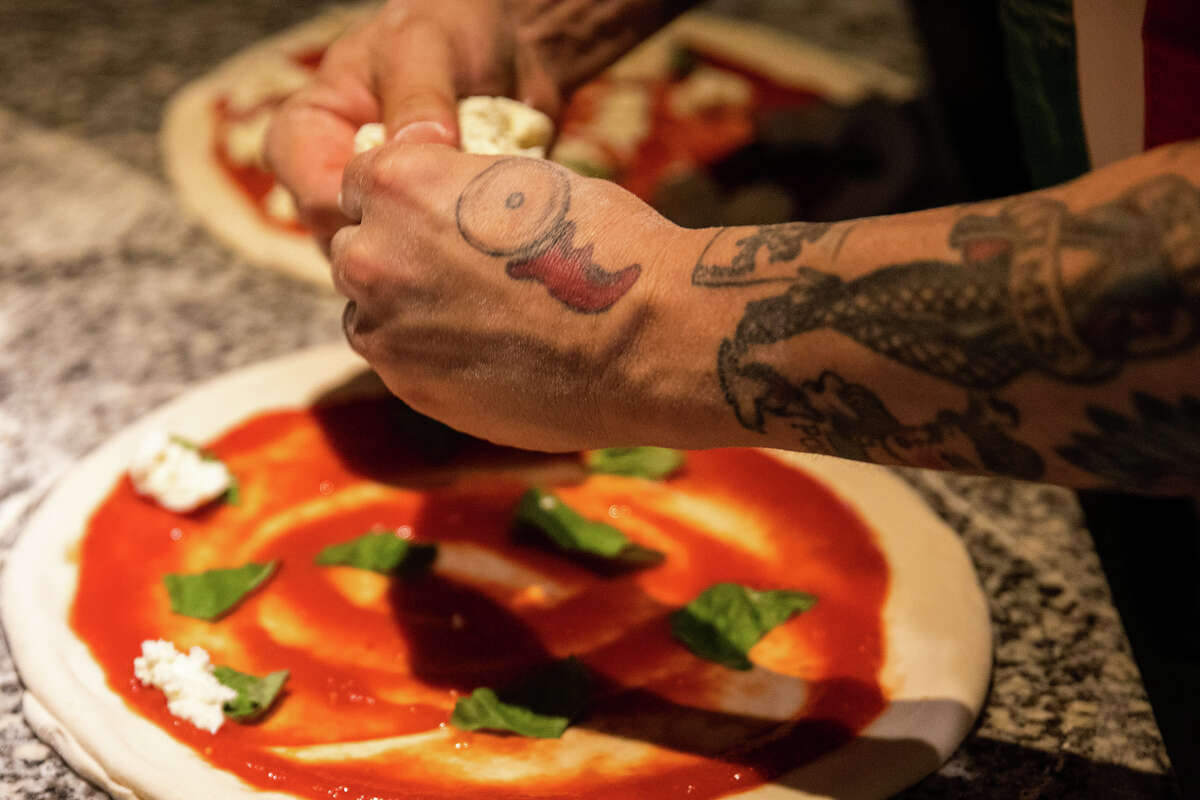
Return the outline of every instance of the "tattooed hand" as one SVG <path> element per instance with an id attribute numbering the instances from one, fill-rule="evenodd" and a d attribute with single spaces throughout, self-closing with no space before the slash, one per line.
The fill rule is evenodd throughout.
<path id="1" fill-rule="evenodd" d="M 342 212 L 360 223 L 341 229 L 332 241 L 334 286 L 350 300 L 343 323 L 350 344 L 376 368 L 390 389 L 416 409 L 472 434 L 514 446 L 564 450 L 632 440 L 636 410 L 623 400 L 641 354 L 638 341 L 653 306 L 654 268 L 680 231 L 616 185 L 573 175 L 561 167 L 537 160 L 466 155 L 440 145 L 387 145 L 356 158 L 347 168 L 342 191 Z"/>

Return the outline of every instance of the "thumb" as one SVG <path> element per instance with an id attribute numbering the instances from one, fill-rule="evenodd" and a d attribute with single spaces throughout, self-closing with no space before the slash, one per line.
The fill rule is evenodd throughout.
<path id="1" fill-rule="evenodd" d="M 423 20 L 408 18 L 377 40 L 372 52 L 371 65 L 375 92 L 380 102 L 381 114 L 390 140 L 412 143 L 438 143 L 458 147 L 458 136 L 453 51 L 443 30 L 434 23 Z"/>

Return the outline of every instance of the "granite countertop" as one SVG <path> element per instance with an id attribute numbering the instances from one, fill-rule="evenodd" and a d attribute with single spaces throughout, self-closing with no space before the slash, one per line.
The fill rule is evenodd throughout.
<path id="1" fill-rule="evenodd" d="M 275 3 L 234 0 L 168 4 L 153 0 L 9 0 L 0 11 L 0 292 L 0 557 L 11 546 L 31 505 L 74 460 L 136 418 L 200 380 L 272 356 L 339 339 L 341 302 L 332 292 L 253 267 L 228 252 L 179 210 L 162 178 L 155 139 L 163 103 L 181 85 L 258 38 L 314 14 L 321 5 L 310 0 Z M 993 685 L 979 724 L 941 771 L 899 796 L 903 798 L 1176 798 L 1164 748 L 1075 497 L 1066 489 L 907 471 L 901 475 L 962 535 L 989 596 L 996 644 Z M 4 645 L 0 641 L 0 797 L 93 799 L 101 796 L 33 737 L 19 713 L 20 685 Z M 728 0 L 721 7 L 749 7 L 778 16 L 782 2 L 811 18 L 824 46 L 862 49 L 866 42 L 888 42 L 875 48 L 893 69 L 916 70 L 920 59 L 893 6 L 873 0 L 841 4 L 838 19 L 829 22 L 833 0 Z"/>

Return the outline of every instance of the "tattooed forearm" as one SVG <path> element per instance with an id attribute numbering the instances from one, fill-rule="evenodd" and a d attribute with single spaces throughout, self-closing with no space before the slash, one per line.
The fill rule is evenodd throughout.
<path id="1" fill-rule="evenodd" d="M 784 234 L 782 247 L 770 227 L 738 241 L 728 267 L 700 260 L 693 272 L 693 284 L 709 286 L 786 283 L 784 292 L 749 303 L 730 344 L 736 354 L 753 345 L 780 341 L 817 329 L 833 329 L 892 359 L 970 389 L 996 389 L 1032 369 L 1072 382 L 1098 382 L 1113 377 L 1127 360 L 1168 354 L 1193 345 L 1200 334 L 1200 191 L 1178 176 L 1161 176 L 1135 187 L 1115 201 L 1075 215 L 1061 202 L 1035 197 L 1018 200 L 995 216 L 965 216 L 950 231 L 950 244 L 961 252 L 962 262 L 923 261 L 890 265 L 851 281 L 798 264 L 802 236 Z M 1064 275 L 1064 262 L 1080 268 Z"/>
<path id="2" fill-rule="evenodd" d="M 855 457 L 990 471 L 1027 478 L 1042 477 L 1046 465 L 1037 450 L 1008 436 L 1019 422 L 1016 405 L 993 396 L 1025 374 L 1039 374 L 1061 383 L 1099 387 L 1116 379 L 1130 362 L 1177 355 L 1200 343 L 1200 190 L 1181 175 L 1159 175 L 1133 186 L 1112 201 L 1078 211 L 1045 194 L 1018 198 L 992 214 L 970 214 L 953 223 L 947 240 L 958 258 L 898 261 L 846 280 L 829 269 L 828 224 L 801 224 L 718 231 L 692 270 L 693 286 L 764 290 L 746 303 L 740 321 L 718 348 L 718 377 L 725 398 L 743 427 L 765 433 L 769 419 L 786 420 L 806 448 Z M 782 376 L 796 372 L 784 362 L 799 351 L 783 344 L 816 331 L 834 331 L 891 360 L 966 390 L 966 412 L 939 411 L 934 422 L 914 426 L 897 423 L 874 392 L 856 384 L 840 384 L 831 396 L 828 391 L 838 376 L 827 372 L 816 381 L 794 382 Z M 1116 478 L 1124 467 L 1101 441 L 1133 445 L 1102 427 L 1101 434 L 1075 434 L 1075 442 L 1056 451 L 1066 460 L 1094 474 Z M 1190 464 L 1155 447 L 1155 458 L 1132 456 L 1151 484 L 1162 473 L 1197 475 L 1194 448 Z M 928 453 L 917 459 L 897 441 L 929 443 Z M 814 403 L 812 397 L 838 396 L 837 414 Z M 1114 421 L 1102 409 L 1092 408 L 1093 422 Z M 1177 416 L 1195 412 L 1195 401 L 1187 397 Z M 942 439 L 970 447 L 939 448 Z"/>
<path id="3" fill-rule="evenodd" d="M 515 279 L 536 281 L 545 285 L 550 295 L 575 311 L 593 313 L 607 310 L 630 289 L 640 276 L 641 265 L 632 264 L 615 271 L 608 271 L 593 261 L 593 244 L 575 247 L 576 224 L 566 219 L 571 197 L 570 182 L 563 169 L 544 162 L 526 158 L 508 158 L 491 165 L 470 182 L 457 201 L 456 220 L 460 234 L 472 247 L 490 256 L 507 259 L 506 274 Z"/>
<path id="4" fill-rule="evenodd" d="M 940 410 L 932 421 L 909 425 L 897 419 L 874 392 L 859 384 L 847 382 L 834 372 L 826 371 L 815 380 L 793 384 L 766 364 L 757 363 L 746 366 L 771 385 L 770 395 L 759 398 L 759 411 L 786 418 L 804 450 L 866 461 L 1000 474 L 1025 479 L 1037 479 L 1045 472 L 1043 462 L 1037 451 L 1012 438 L 1007 432 L 1016 427 L 1020 418 L 1014 406 L 977 393 L 968 394 L 966 411 Z"/>
<path id="5" fill-rule="evenodd" d="M 1147 490 L 1169 481 L 1191 481 L 1200 484 L 1200 398 L 1184 394 L 1176 406 L 1148 393 L 1135 392 L 1132 397 L 1135 416 L 1131 417 L 1098 405 L 1090 405 L 1087 410 L 1088 417 L 1095 428 L 1094 432 L 1073 432 L 1071 443 L 1057 448 L 1057 453 L 1077 467 L 1118 485 Z"/>

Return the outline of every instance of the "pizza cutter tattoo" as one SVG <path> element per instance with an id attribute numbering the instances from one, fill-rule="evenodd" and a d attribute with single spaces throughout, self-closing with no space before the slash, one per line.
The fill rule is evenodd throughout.
<path id="1" fill-rule="evenodd" d="M 593 245 L 574 246 L 576 224 L 566 219 L 570 204 L 570 182 L 560 168 L 530 158 L 509 158 L 493 164 L 474 178 L 459 197 L 456 210 L 458 231 L 472 247 L 489 256 L 508 259 L 505 272 L 516 280 L 533 280 L 543 284 L 550 295 L 574 311 L 585 313 L 604 312 L 627 293 L 641 274 L 641 265 L 636 263 L 614 271 L 607 270 L 593 261 Z"/>

